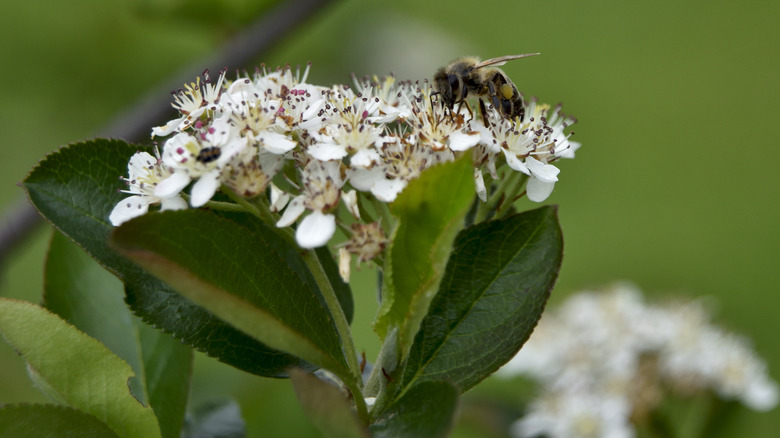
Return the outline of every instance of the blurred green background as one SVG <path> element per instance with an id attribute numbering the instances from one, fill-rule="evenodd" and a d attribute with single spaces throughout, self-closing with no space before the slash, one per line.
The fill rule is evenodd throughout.
<path id="1" fill-rule="evenodd" d="M 563 270 L 553 297 L 555 303 L 571 292 L 620 280 L 632 280 L 651 295 L 712 296 L 719 305 L 718 323 L 752 337 L 756 351 L 768 361 L 772 377 L 780 378 L 779 320 L 780 298 L 780 183 L 776 175 L 780 151 L 775 131 L 780 125 L 780 3 L 767 1 L 554 1 L 336 1 L 257 61 L 272 65 L 313 63 L 310 83 L 350 82 L 349 74 L 394 73 L 400 78 L 423 79 L 455 57 L 468 54 L 486 57 L 541 51 L 542 56 L 507 64 L 504 69 L 524 93 L 550 103 L 564 102 L 564 111 L 579 118 L 574 138 L 584 144 L 575 160 L 562 162 L 560 180 L 548 202 L 559 204 L 566 246 Z M 211 53 L 274 3 L 245 0 L 120 0 L 0 2 L 0 121 L 4 159 L 0 161 L 0 201 L 7 210 L 24 194 L 17 184 L 40 158 L 60 145 L 89 138 L 117 114 L 171 74 Z M 289 382 L 257 379 L 201 355 L 197 356 L 192 399 L 198 401 L 224 395 L 239 399 L 251 436 L 317 436 L 297 405 Z M 46 225 L 9 258 L 0 278 L 0 295 L 40 301 L 45 246 L 52 230 Z M 6 343 L 0 343 L 0 403 L 44 400 L 27 381 L 22 363 Z M 369 326 L 376 307 L 373 280 L 364 270 L 352 282 L 359 313 L 353 326 L 359 348 L 374 358 L 379 344 Z M 731 426 L 735 436 L 770 436 L 780 428 L 780 409 L 761 415 L 744 409 Z M 466 404 L 499 390 L 505 400 L 513 395 L 503 385 L 488 381 L 467 396 Z M 471 414 L 456 434 L 464 436 L 479 422 Z"/>

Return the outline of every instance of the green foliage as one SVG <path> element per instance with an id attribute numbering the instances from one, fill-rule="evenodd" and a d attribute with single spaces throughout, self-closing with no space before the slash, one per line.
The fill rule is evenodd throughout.
<path id="1" fill-rule="evenodd" d="M 0 408 L 0 436 L 18 438 L 66 438 L 70 437 L 89 438 L 116 438 L 120 437 L 111 428 L 93 416 L 76 409 L 54 405 L 5 405 Z"/>
<path id="2" fill-rule="evenodd" d="M 336 329 L 317 286 L 296 250 L 270 230 L 259 227 L 252 231 L 206 211 L 186 210 L 159 214 L 148 214 L 127 223 L 117 229 L 112 236 L 112 243 L 124 254 L 146 269 L 173 286 L 180 293 L 241 330 L 271 347 L 292 353 L 319 366 L 325 367 L 344 377 L 349 375 Z"/>
<path id="3" fill-rule="evenodd" d="M 366 438 L 367 434 L 343 393 L 333 384 L 322 380 L 300 369 L 290 369 L 291 381 L 297 397 L 308 417 L 326 436 L 349 438 Z"/>
<path id="4" fill-rule="evenodd" d="M 98 139 L 65 147 L 50 155 L 37 166 L 23 182 L 31 201 L 42 215 L 63 233 L 75 241 L 102 265 L 119 277 L 125 284 L 126 299 L 132 310 L 147 322 L 169 333 L 189 345 L 235 367 L 262 376 L 283 377 L 288 366 L 308 366 L 297 358 L 269 348 L 236 329 L 178 294 L 166 284 L 140 269 L 108 246 L 108 236 L 113 228 L 107 219 L 111 210 L 124 196 L 116 190 L 122 187 L 118 177 L 127 174 L 127 161 L 132 154 L 145 148 L 116 140 Z"/>
<path id="5" fill-rule="evenodd" d="M 446 436 L 453 424 L 459 394 L 457 389 L 452 385 L 446 382 L 427 381 L 415 386 L 396 402 L 387 409 L 369 428 L 375 438 L 391 438 L 395 437 L 416 438 L 434 438 Z"/>
<path id="6" fill-rule="evenodd" d="M 55 315 L 36 305 L 21 301 L 0 298 L 0 330 L 4 338 L 27 361 L 29 370 L 45 391 L 55 402 L 69 406 L 92 415 L 98 420 L 105 423 L 120 437 L 152 438 L 161 436 L 157 421 L 151 408 L 144 405 L 133 397 L 128 387 L 128 381 L 133 375 L 131 367 L 97 341 L 81 332 Z"/>
<path id="7" fill-rule="evenodd" d="M 438 287 L 454 237 L 463 225 L 463 220 L 474 197 L 474 185 L 469 156 L 460 160 L 430 168 L 418 179 L 412 181 L 391 205 L 391 212 L 399 220 L 392 236 L 385 267 L 383 301 L 374 327 L 383 339 L 391 327 L 399 328 L 398 341 L 400 356 L 404 357 L 409 349 L 419 326 Z"/>
<path id="8" fill-rule="evenodd" d="M 129 385 L 134 397 L 152 407 L 158 420 L 163 437 L 179 438 L 188 396 L 192 362 L 192 353 L 190 349 L 168 335 L 145 324 L 131 314 L 124 302 L 121 283 L 93 260 L 82 250 L 59 233 L 54 233 L 47 259 L 44 301 L 47 308 L 86 334 L 97 339 L 131 366 L 136 376 L 130 380 Z"/>
<path id="9" fill-rule="evenodd" d="M 465 391 L 494 372 L 513 357 L 528 338 L 542 314 L 562 261 L 562 236 L 554 206 L 541 208 L 500 220 L 482 223 L 466 229 L 458 235 L 439 292 L 435 297 L 416 337 L 404 369 L 402 388 L 412 386 L 424 380 L 448 380 Z"/>

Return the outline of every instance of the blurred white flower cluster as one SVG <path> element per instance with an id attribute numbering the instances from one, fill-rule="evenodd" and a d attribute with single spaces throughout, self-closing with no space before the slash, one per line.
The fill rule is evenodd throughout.
<path id="1" fill-rule="evenodd" d="M 487 122 L 470 116 L 463 108 L 460 112 L 445 111 L 428 82 L 418 83 L 398 81 L 391 77 L 356 80 L 354 87 L 342 85 L 323 87 L 306 83 L 309 67 L 303 73 L 286 68 L 269 72 L 264 69 L 228 81 L 223 70 L 215 82 L 207 74 L 174 93 L 174 106 L 181 116 L 153 130 L 153 136 L 166 137 L 160 158 L 155 161 L 149 153 L 130 159 L 127 193 L 133 195 L 121 201 L 109 216 L 114 226 L 146 213 L 150 205 L 160 203 L 163 210 L 187 208 L 205 206 L 220 188 L 227 188 L 235 194 L 248 199 L 264 194 L 262 202 L 269 202 L 271 213 L 285 210 L 275 225 L 283 228 L 297 222 L 296 239 L 301 248 L 324 246 L 336 232 L 339 207 L 360 220 L 359 200 L 368 196 L 383 203 L 391 203 L 410 181 L 435 164 L 452 160 L 471 149 L 475 167 L 474 176 L 478 194 L 484 202 L 490 188 L 484 183 L 483 168 L 496 180 L 506 176 L 500 167 L 504 164 L 527 177 L 527 196 L 538 203 L 550 196 L 559 171 L 552 163 L 561 158 L 572 158 L 579 144 L 569 140 L 571 134 L 563 131 L 576 120 L 561 114 L 560 110 L 528 100 L 524 120 L 507 120 L 489 106 Z M 361 236 L 380 249 L 382 236 Z M 360 259 L 370 259 L 370 254 L 359 254 Z M 361 228 L 362 234 L 375 228 Z M 189 195 L 181 194 L 190 185 Z"/>
<path id="2" fill-rule="evenodd" d="M 621 284 L 606 292 L 581 292 L 567 299 L 557 311 L 545 313 L 530 339 L 514 359 L 499 371 L 499 376 L 508 377 L 520 374 L 532 377 L 540 383 L 541 393 L 529 406 L 525 416 L 513 424 L 513 435 L 519 437 L 598 437 L 621 438 L 635 436 L 635 425 L 648 417 L 661 401 L 665 391 L 691 395 L 708 391 L 723 399 L 740 401 L 753 410 L 770 410 L 778 404 L 778 385 L 768 377 L 765 363 L 753 353 L 747 340 L 712 325 L 705 307 L 699 302 L 675 302 L 657 306 L 644 303 L 640 291 L 631 285 Z"/>

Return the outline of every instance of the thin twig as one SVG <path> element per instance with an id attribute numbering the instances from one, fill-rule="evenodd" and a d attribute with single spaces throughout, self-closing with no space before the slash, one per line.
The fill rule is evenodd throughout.
<path id="1" fill-rule="evenodd" d="M 171 100 L 170 91 L 175 90 L 190 82 L 207 68 L 214 72 L 226 67 L 237 69 L 245 67 L 269 49 L 278 43 L 333 0 L 299 0 L 295 1 L 280 1 L 278 5 L 253 22 L 249 27 L 208 57 L 178 72 L 160 85 L 151 90 L 133 106 L 118 115 L 97 132 L 97 137 L 119 138 L 129 142 L 140 142 L 150 139 L 151 128 L 175 116 L 170 104 Z M 38 214 L 26 199 L 19 199 L 3 213 L 0 222 L 0 269 L 5 266 L 8 256 L 43 222 Z"/>

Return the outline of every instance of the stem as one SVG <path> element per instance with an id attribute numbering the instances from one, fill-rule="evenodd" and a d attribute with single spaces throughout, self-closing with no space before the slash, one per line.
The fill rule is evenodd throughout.
<path id="1" fill-rule="evenodd" d="M 359 417 L 363 421 L 364 425 L 369 423 L 369 416 L 367 406 L 365 400 L 361 391 L 359 385 L 351 384 L 345 381 L 345 384 L 349 389 L 352 394 L 356 409 Z"/>
<path id="2" fill-rule="evenodd" d="M 517 172 L 508 171 L 503 174 L 503 177 L 496 189 L 484 203 L 480 202 L 477 208 L 474 223 L 479 223 L 485 221 L 490 213 L 495 210 L 498 203 L 505 194 L 506 196 L 507 188 L 512 185 L 516 177 Z"/>
<path id="3" fill-rule="evenodd" d="M 512 210 L 511 209 L 512 204 L 525 194 L 524 187 L 529 176 L 518 172 L 515 172 L 514 184 L 506 191 L 507 196 L 505 198 L 501 214 L 497 214 L 499 219 L 506 217 Z"/>
<path id="4" fill-rule="evenodd" d="M 210 209 L 214 210 L 227 211 L 240 212 L 244 212 L 248 209 L 242 205 L 237 204 L 228 202 L 214 201 L 209 201 L 203 206 Z"/>
<path id="5" fill-rule="evenodd" d="M 315 252 L 310 249 L 302 254 L 303 259 L 309 268 L 316 282 L 320 288 L 326 304 L 331 312 L 338 332 L 342 340 L 343 349 L 351 372 L 361 382 L 359 386 L 362 386 L 362 380 L 360 377 L 359 366 L 356 351 L 350 331 L 348 322 L 330 281 L 325 272 Z"/>
<path id="6" fill-rule="evenodd" d="M 232 200 L 237 204 L 241 206 L 244 210 L 249 212 L 261 219 L 266 220 L 261 213 L 255 204 L 252 203 L 247 199 L 239 195 L 231 188 L 223 184 L 219 189 L 228 196 Z M 216 201 L 210 201 L 211 203 Z"/>

